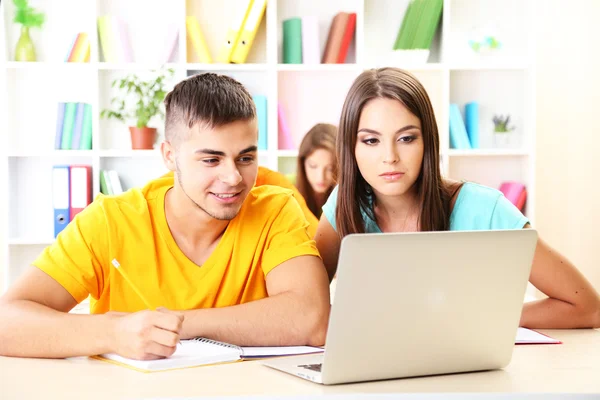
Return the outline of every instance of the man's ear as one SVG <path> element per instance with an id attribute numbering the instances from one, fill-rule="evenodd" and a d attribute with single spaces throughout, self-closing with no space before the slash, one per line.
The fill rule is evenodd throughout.
<path id="1" fill-rule="evenodd" d="M 176 157 L 175 150 L 171 143 L 165 141 L 161 143 L 161 152 L 165 166 L 171 171 L 176 171 L 176 166 L 175 159 Z"/>

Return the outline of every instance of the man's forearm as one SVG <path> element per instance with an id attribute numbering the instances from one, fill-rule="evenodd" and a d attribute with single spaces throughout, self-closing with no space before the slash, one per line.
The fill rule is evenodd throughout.
<path id="1" fill-rule="evenodd" d="M 109 347 L 111 318 L 107 315 L 80 315 L 64 313 L 30 301 L 22 300 L 7 301 L 0 304 L 0 355 L 20 357 L 59 358 L 100 354 L 110 351 Z"/>
<path id="2" fill-rule="evenodd" d="M 526 303 L 523 307 L 520 323 L 520 326 L 529 328 L 550 329 L 593 328 L 597 328 L 600 323 L 600 316 L 597 310 L 589 310 L 591 311 L 582 310 L 571 304 L 563 301 L 551 298 Z"/>
<path id="3" fill-rule="evenodd" d="M 319 304 L 302 299 L 300 295 L 293 293 L 283 293 L 274 296 L 240 305 L 222 308 L 204 309 L 185 311 L 182 338 L 189 338 L 199 336 L 242 346 L 273 346 L 306 345 L 319 346 L 324 344 L 330 308 L 329 304 Z"/>

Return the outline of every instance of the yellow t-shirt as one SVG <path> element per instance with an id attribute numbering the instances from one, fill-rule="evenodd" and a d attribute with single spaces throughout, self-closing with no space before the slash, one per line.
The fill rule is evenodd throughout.
<path id="1" fill-rule="evenodd" d="M 309 224 L 308 231 L 310 238 L 314 238 L 315 236 L 319 220 L 312 212 L 309 208 L 303 196 L 298 190 L 284 175 L 279 172 L 271 170 L 263 166 L 259 166 L 255 186 L 272 185 L 292 190 L 295 198 L 299 204 L 305 217 Z M 174 176 L 173 172 L 169 172 L 162 176 L 165 178 L 169 178 L 174 181 Z"/>
<path id="2" fill-rule="evenodd" d="M 55 279 L 79 302 L 91 295 L 91 313 L 103 313 L 109 311 L 135 312 L 146 308 L 142 300 L 110 263 L 115 258 L 136 286 L 155 307 L 163 306 L 175 310 L 222 307 L 244 303 L 267 297 L 265 276 L 274 268 L 285 261 L 300 255 L 319 255 L 314 242 L 307 233 L 308 224 L 291 191 L 273 186 L 256 187 L 251 190 L 238 215 L 232 219 L 214 251 L 202 266 L 198 266 L 188 259 L 178 247 L 169 230 L 164 209 L 165 194 L 173 184 L 173 178 L 165 177 L 152 181 L 142 189 L 132 189 L 118 196 L 100 196 L 74 219 L 59 235 L 55 243 L 45 249 L 33 264 Z"/>

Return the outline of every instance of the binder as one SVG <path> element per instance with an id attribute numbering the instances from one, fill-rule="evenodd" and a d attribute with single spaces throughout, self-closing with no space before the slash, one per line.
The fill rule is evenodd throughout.
<path id="1" fill-rule="evenodd" d="M 305 41 L 303 40 L 304 28 L 306 28 L 303 24 L 304 20 L 302 18 L 294 17 L 283 21 L 282 25 L 283 29 L 283 64 L 301 64 L 303 61 L 303 52 L 305 44 Z"/>
<path id="2" fill-rule="evenodd" d="M 70 170 L 69 166 L 54 166 L 52 173 L 52 194 L 54 214 L 54 237 L 56 238 L 61 231 L 67 226 L 70 221 L 70 214 L 69 210 L 70 202 Z"/>
<path id="3" fill-rule="evenodd" d="M 234 17 L 226 35 L 226 39 L 220 50 L 217 58 L 218 62 L 225 63 L 230 63 L 234 48 L 242 30 L 247 17 L 252 7 L 253 0 L 245 0 L 240 2 L 240 8 L 234 11 Z"/>
<path id="4" fill-rule="evenodd" d="M 265 12 L 267 0 L 254 0 L 251 6 L 251 8 L 244 23 L 238 39 L 234 46 L 231 58 L 231 63 L 245 63 L 248 55 L 253 43 Z"/>
<path id="5" fill-rule="evenodd" d="M 92 170 L 90 165 L 74 165 L 70 167 L 70 220 L 73 221 L 76 215 L 83 210 L 86 206 L 90 204 L 92 200 Z"/>
<path id="6" fill-rule="evenodd" d="M 197 18 L 193 16 L 186 16 L 187 46 L 187 62 L 196 62 L 197 59 L 201 63 L 213 63 L 203 34 L 200 28 Z M 194 58 L 194 52 L 196 56 Z"/>

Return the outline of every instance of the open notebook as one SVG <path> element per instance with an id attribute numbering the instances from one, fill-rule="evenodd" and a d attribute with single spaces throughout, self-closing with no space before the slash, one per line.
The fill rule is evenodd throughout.
<path id="1" fill-rule="evenodd" d="M 324 352 L 322 348 L 306 346 L 260 347 L 241 347 L 204 338 L 197 338 L 188 340 L 182 340 L 172 356 L 164 359 L 147 361 L 130 359 L 114 354 L 104 354 L 93 357 L 95 358 L 135 369 L 144 372 L 151 372 L 192 367 L 212 364 L 232 362 L 241 360 L 316 353 Z"/>

